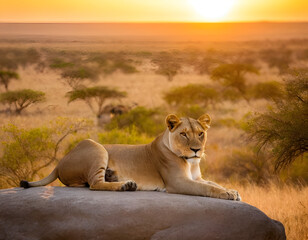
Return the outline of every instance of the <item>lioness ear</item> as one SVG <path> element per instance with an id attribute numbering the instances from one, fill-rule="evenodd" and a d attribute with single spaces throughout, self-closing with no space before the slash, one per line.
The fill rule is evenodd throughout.
<path id="1" fill-rule="evenodd" d="M 210 128 L 211 120 L 210 116 L 207 114 L 203 114 L 203 115 L 199 117 L 197 121 L 201 124 L 202 127 L 206 129 Z"/>
<path id="2" fill-rule="evenodd" d="M 166 123 L 170 131 L 173 132 L 181 123 L 180 119 L 175 115 L 173 114 L 171 114 L 167 116 L 165 122 L 166 120 Z"/>

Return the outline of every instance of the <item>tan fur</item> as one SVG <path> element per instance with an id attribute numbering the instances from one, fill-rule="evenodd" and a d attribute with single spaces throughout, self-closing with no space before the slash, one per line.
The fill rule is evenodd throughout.
<path id="1" fill-rule="evenodd" d="M 229 190 L 222 187 L 215 183 L 204 180 L 201 175 L 199 164 L 200 159 L 204 153 L 205 144 L 207 139 L 207 131 L 211 122 L 209 115 L 205 114 L 197 120 L 189 118 L 179 118 L 174 115 L 168 115 L 166 119 L 167 129 L 151 143 L 146 145 L 102 145 L 89 139 L 81 142 L 59 162 L 53 173 L 41 181 L 28 183 L 30 187 L 45 185 L 53 181 L 58 177 L 62 183 L 68 186 L 84 186 L 88 184 L 91 190 L 136 190 L 138 185 L 138 190 L 165 190 L 170 193 L 174 193 L 203 196 L 235 200 L 240 200 L 239 194 L 234 190 Z M 113 170 L 117 176 L 118 182 L 105 182 L 105 174 L 107 167 Z"/>

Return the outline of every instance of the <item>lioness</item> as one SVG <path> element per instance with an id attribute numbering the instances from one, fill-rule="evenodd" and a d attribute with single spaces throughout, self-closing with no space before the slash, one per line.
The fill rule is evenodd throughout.
<path id="1" fill-rule="evenodd" d="M 89 186 L 91 190 L 131 191 L 140 190 L 158 190 L 181 194 L 194 195 L 234 200 L 241 200 L 240 196 L 237 191 L 233 190 L 227 189 L 213 182 L 202 179 L 199 164 L 201 158 L 204 153 L 205 145 L 207 138 L 207 131 L 210 127 L 211 119 L 209 115 L 204 114 L 197 120 L 189 118 L 179 118 L 175 115 L 171 114 L 166 117 L 166 123 L 168 128 L 151 143 L 144 145 L 102 145 L 89 139 L 82 141 L 62 159 L 50 175 L 40 181 L 34 182 L 21 181 L 20 186 L 26 188 L 47 185 L 58 178 L 64 184 L 71 187 Z"/>

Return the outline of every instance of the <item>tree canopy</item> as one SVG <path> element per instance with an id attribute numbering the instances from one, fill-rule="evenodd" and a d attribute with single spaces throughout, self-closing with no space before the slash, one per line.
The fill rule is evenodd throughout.
<path id="1" fill-rule="evenodd" d="M 66 96 L 69 99 L 68 102 L 69 103 L 79 100 L 83 101 L 89 106 L 93 113 L 95 113 L 97 117 L 100 117 L 104 110 L 103 106 L 106 100 L 109 99 L 122 98 L 126 96 L 126 93 L 118 90 L 109 88 L 104 86 L 95 86 L 95 87 L 76 89 L 67 93 Z"/>
<path id="2" fill-rule="evenodd" d="M 10 109 L 13 108 L 15 113 L 20 115 L 22 111 L 26 108 L 33 104 L 41 102 L 46 100 L 45 95 L 45 93 L 41 91 L 37 91 L 29 89 L 21 89 L 23 90 L 10 91 L 0 94 L 0 103 L 4 104 L 8 104 L 10 107 Z"/>
<path id="3" fill-rule="evenodd" d="M 234 63 L 236 64 L 222 64 L 212 70 L 211 77 L 214 81 L 220 81 L 224 86 L 233 88 L 239 91 L 240 95 L 241 93 L 244 98 L 246 98 L 247 83 L 246 82 L 245 74 L 249 73 L 252 74 L 259 74 L 259 70 L 252 65 L 248 64 Z"/>

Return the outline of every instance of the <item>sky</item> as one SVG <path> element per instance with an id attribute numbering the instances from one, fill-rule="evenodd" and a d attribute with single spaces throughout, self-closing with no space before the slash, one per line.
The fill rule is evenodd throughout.
<path id="1" fill-rule="evenodd" d="M 0 22 L 232 22 L 255 21 L 308 21 L 308 0 L 0 0 Z"/>

